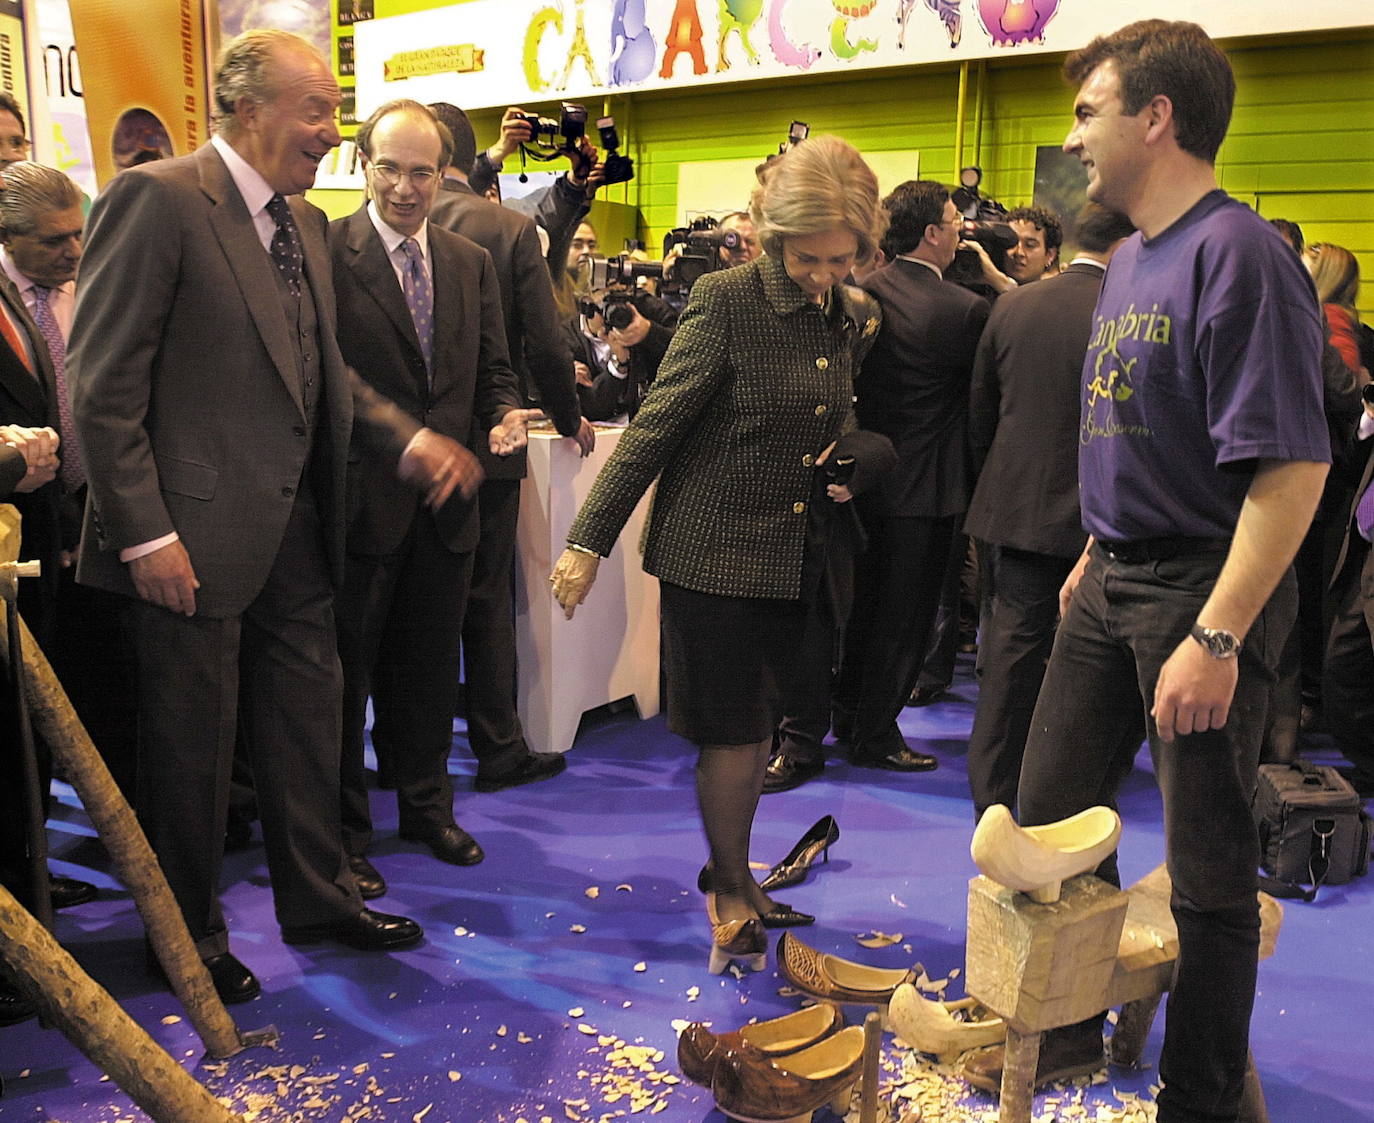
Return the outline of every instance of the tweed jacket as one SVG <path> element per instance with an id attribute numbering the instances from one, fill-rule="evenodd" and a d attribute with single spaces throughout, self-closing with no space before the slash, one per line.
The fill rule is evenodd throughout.
<path id="1" fill-rule="evenodd" d="M 853 376 L 881 324 L 879 306 L 860 290 L 836 286 L 824 312 L 787 275 L 780 259 L 765 256 L 745 266 L 709 274 L 699 280 L 644 403 L 600 474 L 569 532 L 568 541 L 608 556 L 625 521 L 655 477 L 660 477 L 645 543 L 644 568 L 662 580 L 699 592 L 737 597 L 795 599 L 801 595 L 802 567 L 815 458 L 833 441 L 853 429 Z"/>

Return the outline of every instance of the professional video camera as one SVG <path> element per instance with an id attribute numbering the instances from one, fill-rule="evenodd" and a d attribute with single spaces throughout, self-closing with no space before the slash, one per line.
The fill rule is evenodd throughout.
<path id="1" fill-rule="evenodd" d="M 608 185 L 630 181 L 634 176 L 633 159 L 618 152 L 620 141 L 614 118 L 608 116 L 598 119 L 597 124 L 603 150 L 604 184 Z"/>
<path id="2" fill-rule="evenodd" d="M 1001 272 L 1007 272 L 1006 252 L 1017 245 L 1018 240 L 1014 231 L 1005 222 L 980 220 L 963 220 L 960 234 L 961 242 L 977 242 L 986 251 L 994 266 Z M 976 251 L 972 249 L 959 249 L 950 267 L 945 271 L 944 279 L 978 292 L 991 291 L 984 283 L 982 267 Z"/>
<path id="3" fill-rule="evenodd" d="M 677 247 L 677 256 L 671 271 L 670 282 L 686 293 L 701 276 L 722 266 L 719 250 L 723 247 L 734 251 L 742 246 L 744 238 L 735 230 L 721 231 L 715 218 L 703 216 L 692 221 L 688 226 L 672 229 L 664 236 L 664 258 Z"/>

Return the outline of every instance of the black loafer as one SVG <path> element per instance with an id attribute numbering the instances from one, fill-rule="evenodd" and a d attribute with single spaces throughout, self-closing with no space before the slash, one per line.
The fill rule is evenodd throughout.
<path id="1" fill-rule="evenodd" d="M 261 985 L 255 974 L 231 953 L 226 952 L 203 961 L 220 1000 L 227 1005 L 250 1002 L 261 994 Z M 171 984 L 150 947 L 148 953 L 148 964 L 150 971 L 160 977 L 170 989 Z"/>
<path id="2" fill-rule="evenodd" d="M 823 760 L 810 761 L 797 759 L 784 753 L 778 753 L 771 758 L 766 770 L 762 789 L 764 793 L 776 793 L 794 789 L 821 774 L 824 768 Z"/>
<path id="3" fill-rule="evenodd" d="M 12 988 L 8 983 L 0 982 L 0 1027 L 18 1024 L 35 1017 L 38 1012 L 37 1006 Z"/>
<path id="4" fill-rule="evenodd" d="M 774 929 L 804 926 L 813 924 L 816 920 L 815 916 L 801 912 L 782 902 L 774 902 L 774 907 L 768 912 L 760 915 L 760 919 L 765 929 Z"/>
<path id="5" fill-rule="evenodd" d="M 420 842 L 428 846 L 437 858 L 454 865 L 469 866 L 479 864 L 485 857 L 484 851 L 472 836 L 456 825 L 449 825 L 438 830 L 422 833 L 400 831 L 400 837 L 406 840 Z"/>
<path id="6" fill-rule="evenodd" d="M 385 951 L 401 949 L 419 943 L 423 937 L 423 929 L 414 921 L 405 917 L 380 913 L 364 908 L 356 916 L 309 925 L 282 927 L 282 940 L 291 945 L 328 941 L 336 942 L 364 951 Z"/>
<path id="7" fill-rule="evenodd" d="M 565 756 L 560 753 L 542 753 L 530 752 L 512 769 L 504 772 L 484 774 L 480 767 L 473 783 L 473 789 L 478 792 L 493 792 L 544 780 L 564 772 L 567 764 Z"/>
<path id="8" fill-rule="evenodd" d="M 851 758 L 853 765 L 900 772 L 919 772 L 935 770 L 938 766 L 938 759 L 933 756 L 917 752 L 904 746 L 884 755 L 874 756 L 861 753 L 854 753 Z"/>
<path id="9" fill-rule="evenodd" d="M 93 884 L 83 881 L 59 875 L 50 875 L 49 880 L 50 899 L 53 909 L 63 909 L 80 905 L 95 899 L 97 895 L 97 889 Z"/>
<path id="10" fill-rule="evenodd" d="M 906 704 L 909 707 L 923 707 L 931 704 L 945 696 L 948 686 L 927 686 L 918 686 L 912 691 Z"/>
<path id="11" fill-rule="evenodd" d="M 381 874 L 364 855 L 348 856 L 347 861 L 362 898 L 368 900 L 379 898 L 387 892 L 386 884 Z"/>

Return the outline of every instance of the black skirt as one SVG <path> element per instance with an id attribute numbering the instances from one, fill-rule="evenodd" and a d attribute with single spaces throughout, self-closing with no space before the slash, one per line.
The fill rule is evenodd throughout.
<path id="1" fill-rule="evenodd" d="M 697 592 L 661 581 L 661 604 L 665 669 L 667 674 L 667 724 L 670 731 L 697 744 L 749 745 L 770 738 L 781 717 L 783 693 L 800 657 L 809 607 L 805 601 L 722 596 Z"/>

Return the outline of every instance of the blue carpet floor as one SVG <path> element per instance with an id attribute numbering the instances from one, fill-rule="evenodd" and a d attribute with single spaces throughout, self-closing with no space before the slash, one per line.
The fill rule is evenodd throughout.
<path id="1" fill-rule="evenodd" d="M 229 1008 L 243 1030 L 275 1024 L 280 1043 L 221 1063 L 202 1063 L 199 1043 L 174 999 L 143 973 L 142 929 L 73 796 L 63 786 L 53 820 L 54 869 L 99 883 L 100 900 L 58 916 L 58 935 L 87 970 L 190 1072 L 252 1120 L 343 1123 L 543 1123 L 624 1119 L 721 1123 L 708 1093 L 677 1078 L 675 1022 L 704 1019 L 720 1030 L 797 1008 L 774 968 L 740 978 L 707 974 L 707 928 L 694 877 L 704 857 L 692 797 L 693 752 L 655 720 L 600 713 L 586 718 L 565 775 L 503 794 L 471 793 L 472 760 L 461 743 L 454 755 L 458 818 L 482 843 L 489 857 L 477 868 L 449 868 L 394 836 L 395 804 L 389 792 L 372 795 L 381 835 L 372 857 L 391 887 L 375 907 L 415 916 L 428 931 L 424 945 L 393 956 L 283 946 L 274 922 L 260 843 L 227 859 L 223 895 L 235 952 L 261 976 L 265 994 L 253 1004 Z M 932 979 L 955 973 L 948 995 L 961 995 L 970 815 L 964 761 L 975 689 L 964 666 L 953 693 L 930 707 L 905 711 L 902 726 L 913 746 L 940 756 L 938 772 L 907 776 L 856 768 L 834 757 L 821 778 L 794 792 L 764 797 L 755 832 L 755 860 L 770 865 L 821 814 L 835 814 L 842 832 L 828 863 L 781 897 L 821 919 L 798 935 L 820 949 L 886 967 L 922 962 Z M 1262 965 L 1251 1039 L 1275 1123 L 1374 1121 L 1369 1011 L 1374 1009 L 1374 882 L 1324 890 L 1316 905 L 1288 904 L 1276 955 Z M 58 1033 L 31 1023 L 0 1030 L 1 1120 L 118 1123 L 145 1117 Z M 1123 791 L 1122 874 L 1128 884 L 1162 861 L 1158 798 L 1144 752 Z M 1152 1099 L 1153 1068 L 1109 1072 L 1107 1083 L 1037 1097 L 1037 1119 L 1097 1119 L 1099 1110 Z M 887 1037 L 887 1084 L 915 1088 L 913 1072 L 949 1099 L 925 1120 L 995 1119 L 995 1102 L 922 1067 Z M 870 930 L 901 935 L 898 944 L 869 951 L 855 937 Z M 1146 1064 L 1157 1062 L 1163 1013 L 1146 1047 Z"/>

